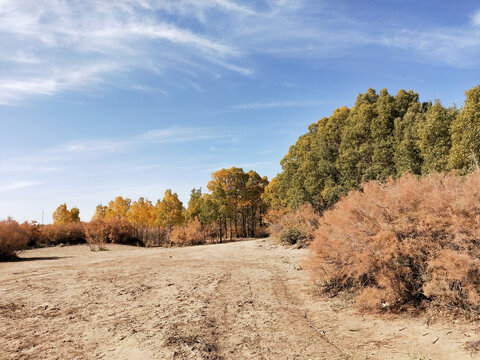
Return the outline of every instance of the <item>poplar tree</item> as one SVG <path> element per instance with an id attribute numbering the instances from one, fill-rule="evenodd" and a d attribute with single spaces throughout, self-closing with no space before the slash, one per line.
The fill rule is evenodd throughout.
<path id="1" fill-rule="evenodd" d="M 452 144 L 449 161 L 450 166 L 455 169 L 459 169 L 463 174 L 479 167 L 480 147 L 480 85 L 465 92 L 466 98 L 464 106 L 452 122 L 451 130 Z"/>
<path id="2" fill-rule="evenodd" d="M 424 121 L 420 122 L 418 126 L 418 143 L 420 150 L 420 154 L 423 160 L 422 167 L 422 174 L 443 171 L 447 169 L 449 156 L 451 148 L 451 144 L 450 127 L 456 113 L 456 108 L 447 109 L 443 107 L 437 98 L 434 104 L 428 108 L 425 114 Z"/>

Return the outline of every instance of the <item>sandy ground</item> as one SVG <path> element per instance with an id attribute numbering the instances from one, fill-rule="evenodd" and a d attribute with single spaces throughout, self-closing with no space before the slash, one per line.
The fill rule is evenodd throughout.
<path id="1" fill-rule="evenodd" d="M 299 265 L 305 251 L 277 247 L 266 239 L 186 248 L 149 249 L 112 245 L 109 251 L 91 252 L 87 246 L 79 246 L 30 250 L 20 255 L 28 261 L 0 263 L 0 359 L 472 359 L 480 356 L 462 349 L 466 342 L 480 340 L 478 325 L 461 321 L 433 321 L 426 317 L 410 318 L 406 316 L 359 314 L 340 299 L 322 299 L 312 293 L 308 275 Z"/>

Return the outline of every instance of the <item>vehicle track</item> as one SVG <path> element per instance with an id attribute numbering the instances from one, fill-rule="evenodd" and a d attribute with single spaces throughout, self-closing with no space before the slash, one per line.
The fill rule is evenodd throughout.
<path id="1" fill-rule="evenodd" d="M 462 351 L 461 345 L 468 340 L 476 340 L 477 329 L 473 326 L 451 329 L 451 323 L 444 326 L 426 325 L 418 319 L 391 320 L 367 315 L 359 315 L 339 300 L 314 299 L 309 291 L 309 275 L 298 266 L 306 251 L 285 248 L 272 244 L 268 239 L 233 243 L 169 249 L 150 249 L 113 245 L 106 252 L 92 252 L 85 246 L 39 249 L 25 252 L 22 256 L 36 260 L 0 264 L 0 359 L 113 359 L 117 360 L 144 359 L 200 359 L 213 360 L 236 359 L 399 359 L 412 358 L 413 350 L 422 356 L 430 353 L 434 359 L 449 359 L 453 350 L 457 359 L 470 358 L 470 354 Z"/>

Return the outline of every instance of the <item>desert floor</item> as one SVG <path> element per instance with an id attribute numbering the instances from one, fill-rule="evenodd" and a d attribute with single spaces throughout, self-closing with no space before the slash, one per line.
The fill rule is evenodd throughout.
<path id="1" fill-rule="evenodd" d="M 87 246 L 58 247 L 25 251 L 20 255 L 25 261 L 0 263 L 0 359 L 383 359 L 472 359 L 480 356 L 464 349 L 465 345 L 480 339 L 479 325 L 461 320 L 436 320 L 426 316 L 387 315 L 361 314 L 343 299 L 328 299 L 314 294 L 307 271 L 301 269 L 301 261 L 307 254 L 306 250 L 288 249 L 274 245 L 268 240 L 252 240 L 240 242 L 183 248 L 163 248 L 149 249 L 115 245 L 102 252 L 91 252 Z"/>

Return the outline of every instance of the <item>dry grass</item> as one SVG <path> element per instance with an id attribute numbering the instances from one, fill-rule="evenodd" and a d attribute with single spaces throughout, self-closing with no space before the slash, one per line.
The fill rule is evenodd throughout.
<path id="1" fill-rule="evenodd" d="M 354 292 L 361 307 L 392 310 L 404 308 L 407 304 L 417 307 L 428 302 L 443 308 L 474 312 L 480 309 L 480 173 L 474 173 L 464 177 L 458 177 L 452 174 L 438 174 L 419 179 L 411 175 L 406 175 L 396 181 L 391 180 L 384 184 L 369 182 L 363 186 L 363 191 L 353 191 L 339 201 L 335 207 L 324 214 L 311 246 L 311 258 L 308 265 L 315 279 L 323 284 L 325 290 L 336 292 L 348 289 Z"/>
<path id="2" fill-rule="evenodd" d="M 472 354 L 470 355 L 477 354 L 480 352 L 480 340 L 475 340 L 477 341 L 471 341 L 467 342 L 464 346 L 464 349 L 470 352 Z"/>

